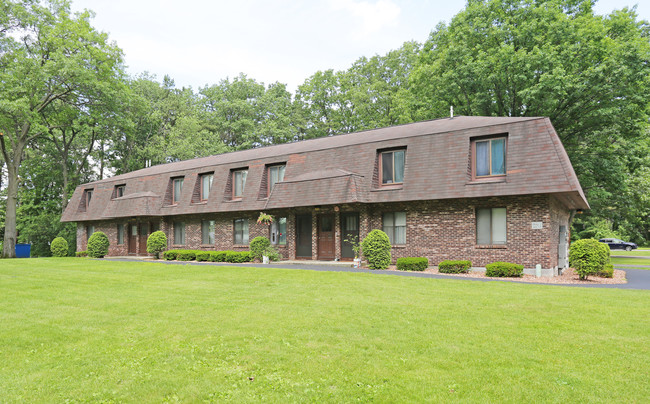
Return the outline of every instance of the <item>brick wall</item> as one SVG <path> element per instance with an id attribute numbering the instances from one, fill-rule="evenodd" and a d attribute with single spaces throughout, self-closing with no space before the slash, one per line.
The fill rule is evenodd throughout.
<path id="1" fill-rule="evenodd" d="M 335 220 L 335 242 L 336 258 L 341 258 L 341 237 L 340 212 L 358 212 L 360 220 L 359 227 L 361 240 L 370 230 L 382 228 L 382 215 L 386 212 L 407 212 L 406 245 L 392 247 L 393 263 L 398 257 L 415 256 L 425 256 L 434 265 L 445 259 L 469 259 L 476 267 L 483 267 L 490 262 L 505 261 L 523 264 L 527 268 L 534 268 L 537 263 L 544 268 L 554 268 L 557 264 L 557 250 L 560 225 L 568 225 L 569 211 L 554 197 L 547 195 L 528 195 L 503 197 L 457 199 L 400 203 L 368 204 L 355 204 L 272 211 L 267 212 L 277 217 L 287 217 L 287 245 L 277 247 L 285 259 L 295 259 L 296 249 L 295 218 L 296 214 L 312 214 L 312 259 L 318 257 L 318 215 L 331 214 Z M 245 212 L 178 216 L 163 218 L 143 218 L 124 222 L 126 234 L 124 244 L 116 246 L 118 221 L 94 222 L 95 229 L 106 233 L 111 243 L 108 255 L 127 255 L 131 226 L 140 222 L 158 221 L 161 230 L 168 234 L 169 248 L 186 248 L 208 250 L 247 250 L 247 245 L 234 245 L 234 219 L 247 218 L 249 222 L 249 241 L 258 236 L 269 237 L 270 226 L 255 223 L 259 212 Z M 476 242 L 476 208 L 505 207 L 507 212 L 507 245 L 479 246 Z M 201 219 L 215 221 L 215 245 L 201 245 Z M 186 245 L 173 245 L 174 222 L 185 222 Z M 77 228 L 78 250 L 86 249 L 85 223 L 79 223 Z M 532 229 L 532 222 L 542 222 L 542 229 Z"/>

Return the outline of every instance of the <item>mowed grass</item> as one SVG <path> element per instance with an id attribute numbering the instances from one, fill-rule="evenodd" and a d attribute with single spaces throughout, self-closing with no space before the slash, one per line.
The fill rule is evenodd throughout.
<path id="1" fill-rule="evenodd" d="M 638 258 L 618 257 L 611 257 L 610 259 L 612 264 L 615 266 L 620 265 L 628 265 L 647 266 L 650 270 L 650 258 Z"/>
<path id="2" fill-rule="evenodd" d="M 385 275 L 249 268 L 111 262 L 85 259 L 0 260 L 0 401 L 5 402 L 368 402 L 645 402 L 650 395 L 648 376 L 650 357 L 650 292 L 644 291 L 567 287 L 497 282 L 411 278 Z"/>
<path id="3" fill-rule="evenodd" d="M 627 251 L 623 250 L 611 250 L 611 255 L 616 256 L 622 256 L 643 257 L 649 257 L 650 259 L 650 250 L 640 250 L 636 249 L 638 250 Z"/>

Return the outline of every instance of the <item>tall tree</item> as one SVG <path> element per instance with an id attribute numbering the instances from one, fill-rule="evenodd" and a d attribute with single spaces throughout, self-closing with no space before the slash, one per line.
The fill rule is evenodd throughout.
<path id="1" fill-rule="evenodd" d="M 27 148 L 48 130 L 42 116 L 47 116 L 53 103 L 57 101 L 81 109 L 93 104 L 103 94 L 111 90 L 122 75 L 122 54 L 117 46 L 108 42 L 107 35 L 96 31 L 90 24 L 91 13 L 87 11 L 73 15 L 68 1 L 62 0 L 16 2 L 4 0 L 0 5 L 5 14 L 0 21 L 0 104 L 0 148 L 6 164 L 8 175 L 4 243 L 2 256 L 15 257 L 16 229 L 16 212 L 18 200 L 18 182 L 20 169 Z"/>
<path id="2" fill-rule="evenodd" d="M 638 21 L 634 10 L 624 9 L 605 16 L 595 15 L 592 9 L 593 0 L 470 0 L 466 8 L 454 17 L 449 25 L 441 24 L 431 34 L 420 56 L 420 61 L 411 78 L 419 115 L 434 118 L 447 116 L 451 105 L 458 114 L 496 116 L 548 116 L 553 123 L 570 157 L 596 216 L 608 216 L 625 190 L 625 179 L 630 175 L 629 158 L 631 152 L 647 134 L 645 130 L 648 122 L 650 83 L 650 31 L 646 22 Z"/>

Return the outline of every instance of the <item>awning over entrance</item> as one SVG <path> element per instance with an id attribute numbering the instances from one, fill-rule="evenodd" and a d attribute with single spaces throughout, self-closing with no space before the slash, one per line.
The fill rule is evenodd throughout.
<path id="1" fill-rule="evenodd" d="M 265 209 L 286 208 L 300 206 L 312 206 L 347 203 L 364 202 L 363 191 L 361 187 L 363 176 L 358 174 L 339 169 L 308 172 L 290 180 L 276 183 L 265 205 Z"/>

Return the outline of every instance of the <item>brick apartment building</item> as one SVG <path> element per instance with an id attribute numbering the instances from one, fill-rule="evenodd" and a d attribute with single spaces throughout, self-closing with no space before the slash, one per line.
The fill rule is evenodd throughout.
<path id="1" fill-rule="evenodd" d="M 255 236 L 268 236 L 286 259 L 345 260 L 354 258 L 348 239 L 365 237 L 371 229 L 383 229 L 391 238 L 393 259 L 406 256 L 426 256 L 433 265 L 445 259 L 470 259 L 477 268 L 498 260 L 520 263 L 530 270 L 539 263 L 548 275 L 565 266 L 569 225 L 575 212 L 589 207 L 564 148 L 548 118 L 466 117 L 461 116 L 247 150 L 150 167 L 77 187 L 63 216 L 63 222 L 77 222 L 77 250 L 83 250 L 92 231 L 104 231 L 110 239 L 109 256 L 146 255 L 146 240 L 151 231 L 162 230 L 167 234 L 170 248 L 217 250 L 244 250 Z M 271 226 L 255 223 L 260 212 L 270 213 L 276 220 Z"/>

